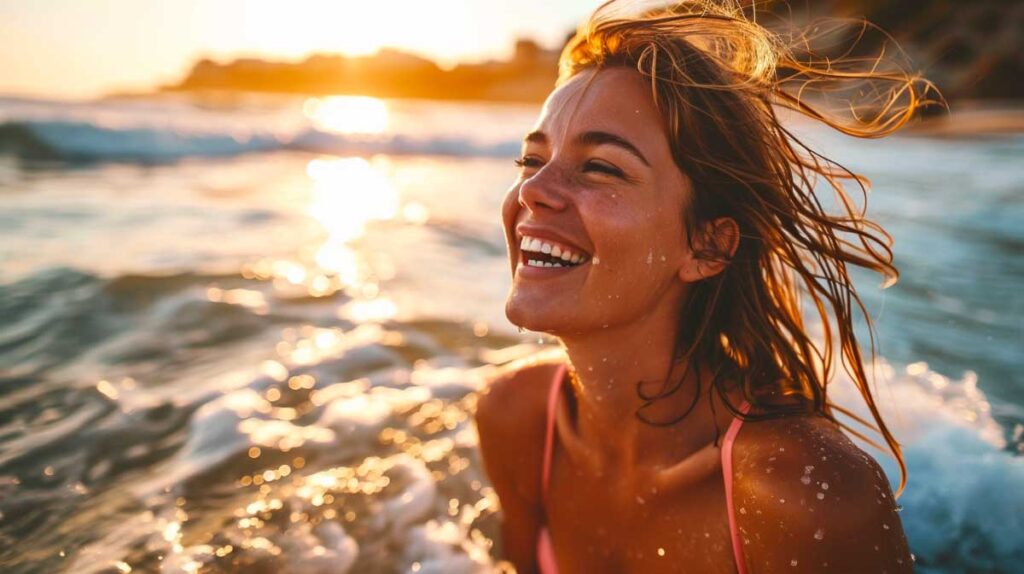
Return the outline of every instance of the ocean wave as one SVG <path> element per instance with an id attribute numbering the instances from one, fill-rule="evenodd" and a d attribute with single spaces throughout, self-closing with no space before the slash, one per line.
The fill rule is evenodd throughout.
<path id="1" fill-rule="evenodd" d="M 994 419 L 988 397 L 978 386 L 977 375 L 969 370 L 959 379 L 952 379 L 934 371 L 922 361 L 898 369 L 880 358 L 874 367 L 878 405 L 887 423 L 901 444 L 908 473 L 908 482 L 899 502 L 903 509 L 901 516 L 919 572 L 1011 572 L 1024 558 L 1021 534 L 1024 530 L 1024 493 L 1018 486 L 1024 482 L 1024 461 L 1018 436 L 1011 435 Z M 831 399 L 870 420 L 870 414 L 846 377 L 840 377 L 830 392 Z M 900 472 L 893 458 L 860 443 L 863 449 L 875 455 L 894 485 Z"/>
<path id="2" fill-rule="evenodd" d="M 88 122 L 28 120 L 0 123 L 0 153 L 31 160 L 78 161 L 110 161 L 152 163 L 170 162 L 190 157 L 224 157 L 248 153 L 287 150 L 307 151 L 330 154 L 363 154 L 430 155 L 465 157 L 494 157 L 515 155 L 520 145 L 516 142 L 482 143 L 469 138 L 453 136 L 416 137 L 401 133 L 374 135 L 341 134 L 322 131 L 310 128 L 293 134 L 263 132 L 241 133 L 207 133 L 150 127 L 112 128 Z"/>

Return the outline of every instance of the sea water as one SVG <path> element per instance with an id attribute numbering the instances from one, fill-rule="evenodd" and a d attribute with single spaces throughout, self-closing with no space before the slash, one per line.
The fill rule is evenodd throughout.
<path id="1" fill-rule="evenodd" d="M 0 98 L 0 565 L 5 572 L 487 572 L 501 570 L 498 502 L 480 465 L 472 417 L 477 393 L 494 365 L 536 352 L 550 343 L 509 326 L 502 313 L 509 272 L 499 214 L 502 195 L 516 176 L 512 161 L 538 110 L 534 106 L 332 98 L 316 99 L 239 96 L 199 100 L 169 97 L 73 103 Z M 1024 559 L 1024 350 L 1024 137 L 942 140 L 906 136 L 866 142 L 802 127 L 809 142 L 873 181 L 868 210 L 893 235 L 901 280 L 883 291 L 880 278 L 858 273 L 859 290 L 876 321 L 879 354 L 871 368 L 882 410 L 904 450 L 910 474 L 901 515 L 920 572 L 1012 572 Z M 863 414 L 858 397 L 840 377 L 832 399 Z M 885 455 L 871 451 L 896 481 L 896 465 Z"/>

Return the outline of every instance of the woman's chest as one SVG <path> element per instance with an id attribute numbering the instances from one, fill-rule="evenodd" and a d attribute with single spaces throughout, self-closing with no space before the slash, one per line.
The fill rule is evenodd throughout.
<path id="1" fill-rule="evenodd" d="M 549 486 L 547 511 L 548 523 L 561 574 L 615 572 L 659 573 L 663 572 L 714 573 L 735 571 L 724 490 L 720 474 L 712 475 L 669 492 L 659 492 L 652 487 L 619 477 L 590 475 L 564 466 L 554 469 Z"/>

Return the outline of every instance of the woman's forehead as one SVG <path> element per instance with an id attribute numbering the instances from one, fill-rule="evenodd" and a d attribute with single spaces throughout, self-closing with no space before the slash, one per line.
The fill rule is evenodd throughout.
<path id="1" fill-rule="evenodd" d="M 549 141 L 571 141 L 574 134 L 597 130 L 606 131 L 639 140 L 665 139 L 660 127 L 661 118 L 654 101 L 650 86 L 636 70 L 621 67 L 597 70 L 588 70 L 578 74 L 552 92 L 545 103 L 534 129 L 545 134 Z"/>

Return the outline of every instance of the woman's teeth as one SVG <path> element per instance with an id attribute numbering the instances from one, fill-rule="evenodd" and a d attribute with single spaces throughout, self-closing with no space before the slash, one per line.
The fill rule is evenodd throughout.
<path id="1" fill-rule="evenodd" d="M 526 258 L 526 265 L 536 267 L 572 267 L 580 264 L 587 259 L 587 254 L 575 251 L 567 246 L 550 242 L 529 236 L 523 236 L 520 247 Z"/>

